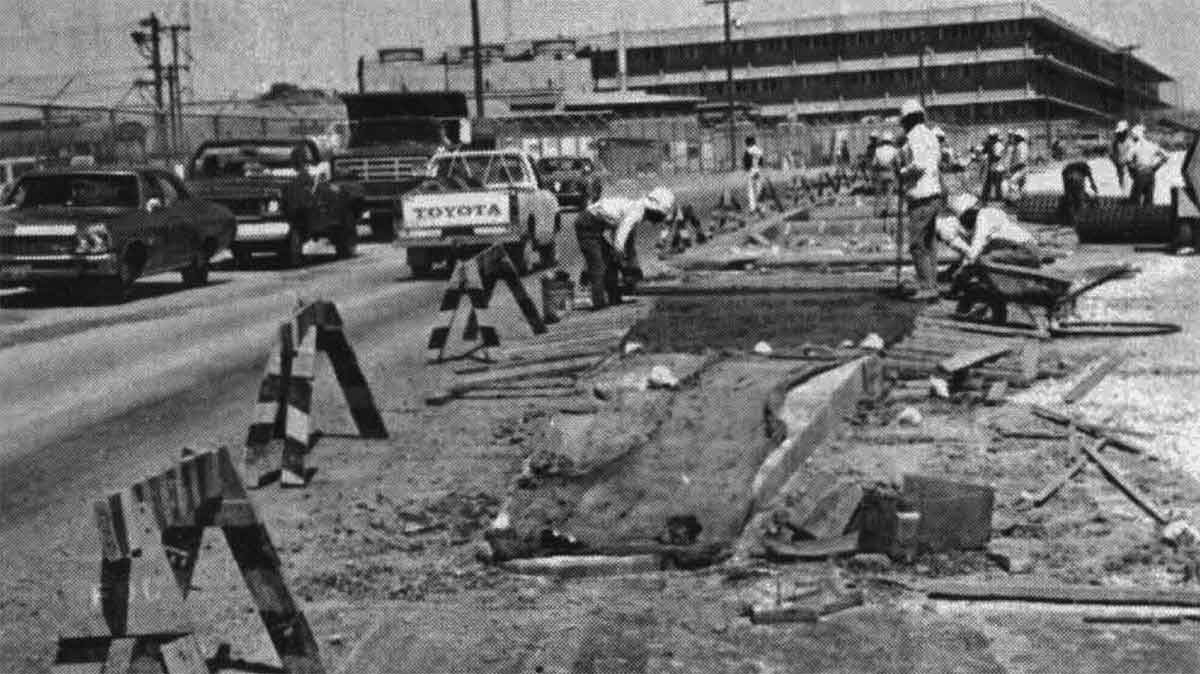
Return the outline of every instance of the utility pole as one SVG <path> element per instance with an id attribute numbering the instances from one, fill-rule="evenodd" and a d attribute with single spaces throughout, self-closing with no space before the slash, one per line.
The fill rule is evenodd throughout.
<path id="1" fill-rule="evenodd" d="M 472 34 L 473 48 L 476 115 L 480 119 L 484 118 L 483 81 L 481 45 L 481 32 L 478 0 L 470 0 L 470 4 L 472 23 Z"/>
<path id="2" fill-rule="evenodd" d="M 179 33 L 190 31 L 190 25 L 173 24 L 165 28 L 170 32 L 172 55 L 172 62 L 169 68 L 170 79 L 169 84 L 171 107 L 173 146 L 177 152 L 183 139 L 183 111 L 181 70 L 189 70 L 188 66 L 180 66 L 179 59 L 180 52 L 179 43 Z"/>
<path id="3" fill-rule="evenodd" d="M 161 54 L 161 45 L 160 34 L 163 29 L 161 23 L 156 14 L 152 13 L 139 21 L 139 26 L 146 29 L 131 32 L 130 36 L 141 53 L 150 60 L 148 67 L 154 77 L 150 80 L 139 79 L 134 82 L 138 86 L 152 86 L 154 90 L 155 113 L 154 114 L 157 142 L 160 153 L 165 150 L 165 128 L 163 90 L 164 75 Z"/>
<path id="4" fill-rule="evenodd" d="M 733 54 L 731 34 L 731 15 L 730 0 L 723 0 L 724 42 L 726 73 L 728 132 L 728 140 L 730 148 L 730 158 L 731 170 L 736 172 L 738 167 L 736 151 L 735 104 L 733 70 Z"/>

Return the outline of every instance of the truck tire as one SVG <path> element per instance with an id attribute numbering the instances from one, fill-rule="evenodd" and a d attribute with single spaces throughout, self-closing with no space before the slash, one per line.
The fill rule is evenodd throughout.
<path id="1" fill-rule="evenodd" d="M 348 213 L 343 219 L 342 226 L 333 234 L 333 241 L 338 259 L 346 259 L 354 257 L 356 253 L 358 240 L 357 229 L 353 215 Z"/>
<path id="2" fill-rule="evenodd" d="M 234 244 L 229 248 L 234 262 L 234 266 L 238 269 L 250 269 L 253 265 L 253 258 L 251 250 L 244 246 Z"/>
<path id="3" fill-rule="evenodd" d="M 194 253 L 193 258 L 189 266 L 182 269 L 181 272 L 182 281 L 185 287 L 191 288 L 206 285 L 208 281 L 210 268 L 209 263 L 209 259 L 204 250 L 199 250 Z"/>
<path id="4" fill-rule="evenodd" d="M 302 234 L 296 226 L 290 226 L 287 237 L 279 244 L 279 249 L 278 253 L 281 266 L 288 269 L 300 267 L 304 261 L 303 248 L 306 237 Z"/>
<path id="5" fill-rule="evenodd" d="M 379 242 L 392 242 L 395 238 L 395 230 L 392 213 L 387 213 L 385 217 L 372 212 L 370 220 L 370 226 L 372 234 L 372 240 Z"/>
<path id="6" fill-rule="evenodd" d="M 406 260 L 409 267 L 414 278 L 420 278 L 429 276 L 431 272 L 433 261 L 433 256 L 430 250 L 418 248 L 410 248 L 406 250 Z"/>

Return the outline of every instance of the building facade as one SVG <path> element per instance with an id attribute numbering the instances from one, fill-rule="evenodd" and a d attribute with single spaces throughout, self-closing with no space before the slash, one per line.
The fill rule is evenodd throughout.
<path id="1" fill-rule="evenodd" d="M 961 124 L 1003 123 L 1024 120 L 1133 116 L 1165 107 L 1158 88 L 1172 78 L 1130 51 L 1075 26 L 1036 4 L 1022 2 L 959 8 L 835 16 L 745 23 L 733 34 L 734 99 L 757 102 L 764 117 L 840 122 L 893 113 L 904 98 L 923 98 L 939 120 Z M 727 97 L 723 27 L 705 26 L 604 35 L 580 40 L 589 45 L 596 88 L 601 91 L 627 88 L 665 94 L 696 95 L 719 101 Z"/>

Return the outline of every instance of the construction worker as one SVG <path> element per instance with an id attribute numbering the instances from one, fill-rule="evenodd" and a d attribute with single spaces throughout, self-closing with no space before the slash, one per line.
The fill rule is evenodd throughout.
<path id="1" fill-rule="evenodd" d="M 1131 144 L 1128 151 L 1127 164 L 1132 184 L 1130 199 L 1135 205 L 1153 206 L 1157 170 L 1166 164 L 1169 158 L 1161 146 L 1146 137 L 1145 127 L 1140 124 L 1133 127 L 1130 131 Z"/>
<path id="2" fill-rule="evenodd" d="M 891 132 L 885 132 L 877 136 L 871 167 L 873 173 L 877 210 L 879 217 L 888 217 L 891 200 L 895 194 L 895 183 L 899 152 L 895 144 L 895 138 Z"/>
<path id="3" fill-rule="evenodd" d="M 907 136 L 898 160 L 900 181 L 905 192 L 908 215 L 906 230 L 909 240 L 909 249 L 916 272 L 917 288 L 912 298 L 918 301 L 932 301 L 937 299 L 935 248 L 935 221 L 943 206 L 944 201 L 940 171 L 940 145 L 927 124 L 925 111 L 917 100 L 907 100 L 900 108 L 900 122 Z"/>
<path id="4" fill-rule="evenodd" d="M 576 218 L 575 229 L 585 267 L 583 275 L 591 293 L 593 308 L 598 309 L 621 302 L 622 276 L 628 285 L 642 277 L 636 247 L 636 228 L 642 221 L 659 225 L 674 210 L 675 198 L 671 190 L 658 186 L 641 199 L 630 199 L 622 197 L 605 197 L 591 204 Z"/>
<path id="5" fill-rule="evenodd" d="M 759 210 L 758 199 L 762 185 L 761 169 L 763 160 L 763 150 L 757 145 L 755 136 L 748 136 L 745 140 L 745 150 L 743 154 L 743 168 L 747 174 L 747 206 L 748 212 L 757 214 Z"/>
<path id="6" fill-rule="evenodd" d="M 1131 143 L 1129 136 L 1129 123 L 1125 120 L 1119 120 L 1115 126 L 1113 138 L 1111 142 L 1109 154 L 1116 170 L 1119 188 L 1123 193 L 1127 188 L 1127 173 L 1128 153 Z"/>
<path id="7" fill-rule="evenodd" d="M 945 131 L 939 126 L 935 126 L 931 130 L 939 143 L 941 156 L 940 163 L 942 172 L 948 172 L 955 170 L 956 164 L 953 149 L 948 143 Z"/>
<path id="8" fill-rule="evenodd" d="M 875 151 L 879 144 L 881 135 L 879 132 L 871 131 L 868 136 L 867 144 L 859 160 L 859 173 L 861 178 L 868 183 L 873 182 Z"/>
<path id="9" fill-rule="evenodd" d="M 982 159 L 984 163 L 983 191 L 980 199 L 985 202 L 994 200 L 1003 201 L 1003 184 L 1005 177 L 1004 159 L 1005 155 L 1005 146 L 998 129 L 991 128 L 984 143 Z"/>
<path id="10" fill-rule="evenodd" d="M 1005 167 L 1007 172 L 1006 191 L 1010 198 L 1015 198 L 1023 192 L 1026 179 L 1030 151 L 1028 139 L 1028 131 L 1024 129 L 1017 129 L 1010 132 Z"/>
<path id="11" fill-rule="evenodd" d="M 1067 164 L 1062 171 L 1062 177 L 1064 192 L 1059 204 L 1059 220 L 1064 226 L 1074 227 L 1084 206 L 1096 198 L 1100 194 L 1090 166 L 1086 161 L 1078 160 Z"/>
<path id="12" fill-rule="evenodd" d="M 978 262 L 1014 265 L 1035 268 L 1040 267 L 1041 259 L 1034 236 L 1011 221 L 1006 212 L 997 207 L 981 206 L 977 198 L 969 194 L 960 194 L 950 198 L 948 203 L 950 214 L 938 217 L 936 226 L 937 236 L 953 250 L 963 256 L 953 278 L 951 294 L 960 298 L 957 308 L 959 314 L 971 313 L 980 299 L 991 295 L 979 274 Z M 1003 303 L 992 303 L 996 319 L 1003 320 L 1006 315 Z"/>

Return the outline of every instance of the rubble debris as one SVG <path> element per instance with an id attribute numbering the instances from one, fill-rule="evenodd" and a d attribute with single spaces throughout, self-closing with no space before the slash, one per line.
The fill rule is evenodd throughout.
<path id="1" fill-rule="evenodd" d="M 848 567 L 856 572 L 867 573 L 880 573 L 885 572 L 891 569 L 893 565 L 891 557 L 885 554 L 879 553 L 858 553 L 848 561 Z"/>
<path id="2" fill-rule="evenodd" d="M 771 355 L 773 351 L 772 347 L 765 341 L 758 341 L 753 348 L 753 352 L 760 355 L 767 356 Z"/>
<path id="3" fill-rule="evenodd" d="M 946 399 L 950 399 L 950 385 L 945 379 L 938 377 L 931 376 L 929 379 L 929 389 L 931 394 L 939 398 Z"/>
<path id="4" fill-rule="evenodd" d="M 847 481 L 838 484 L 818 501 L 813 511 L 800 526 L 799 534 L 814 539 L 830 539 L 842 535 L 848 531 L 862 500 L 863 490 L 859 485 Z"/>
<path id="5" fill-rule="evenodd" d="M 1189 547 L 1200 544 L 1200 531 L 1190 523 L 1184 520 L 1175 520 L 1165 524 L 1160 532 L 1160 539 L 1164 542 L 1169 544 L 1177 548 Z"/>
<path id="6" fill-rule="evenodd" d="M 991 383 L 984 398 L 984 404 L 997 405 L 1001 404 L 1005 401 L 1008 388 L 1008 382 L 1002 380 Z"/>
<path id="7" fill-rule="evenodd" d="M 852 590 L 848 592 L 837 594 L 824 602 L 801 602 L 771 603 L 750 607 L 749 616 L 752 624 L 761 625 L 797 622 L 817 622 L 821 617 L 833 614 L 853 607 L 860 606 L 865 602 L 861 590 Z"/>
<path id="8" fill-rule="evenodd" d="M 501 568 L 511 572 L 523 575 L 553 576 L 562 579 L 566 579 L 646 573 L 660 570 L 662 566 L 658 556 L 649 554 L 623 556 L 589 555 L 562 555 L 508 560 L 500 563 Z"/>
<path id="9" fill-rule="evenodd" d="M 678 390 L 680 385 L 680 381 L 672 372 L 670 368 L 664 365 L 657 365 L 652 368 L 647 380 L 647 387 L 651 389 L 657 389 Z"/>
<path id="10" fill-rule="evenodd" d="M 920 549 L 936 552 L 965 549 L 978 549 L 986 546 L 991 536 L 991 522 L 994 499 L 994 489 L 989 486 L 964 483 L 938 478 L 910 474 L 904 476 L 903 498 L 920 514 L 920 525 L 918 539 Z"/>
<path id="11" fill-rule="evenodd" d="M 897 423 L 901 426 L 919 426 L 923 421 L 923 417 L 921 413 L 916 407 L 910 406 L 906 406 L 896 417 Z"/>
<path id="12" fill-rule="evenodd" d="M 1031 410 L 1034 415 L 1057 424 L 1065 426 L 1072 425 L 1082 432 L 1095 437 L 1104 437 L 1110 445 L 1135 454 L 1149 454 L 1148 449 L 1143 445 L 1128 438 L 1126 433 L 1121 429 L 1101 425 L 1078 419 L 1069 414 L 1039 405 L 1032 405 Z"/>
<path id="13" fill-rule="evenodd" d="M 1014 539 L 994 539 L 988 543 L 987 556 L 1003 570 L 1010 574 L 1016 575 L 1031 573 L 1036 565 L 1029 544 L 1025 541 Z"/>
<path id="14" fill-rule="evenodd" d="M 969 369 L 997 359 L 1009 354 L 1012 348 L 1007 345 L 1002 344 L 993 346 L 958 351 L 938 364 L 940 370 L 952 375 L 959 375 Z"/>
<path id="15" fill-rule="evenodd" d="M 1086 467 L 1088 460 L 1086 456 L 1077 456 L 1062 474 L 1038 492 L 1030 494 L 1022 494 L 1022 500 L 1034 506 L 1041 506 Z M 1107 441 L 1101 438 L 1094 446 L 1095 451 L 1099 452 Z"/>
<path id="16" fill-rule="evenodd" d="M 859 344 L 859 348 L 871 350 L 880 351 L 885 348 L 885 344 L 883 338 L 876 333 L 872 332 L 863 339 Z"/>

